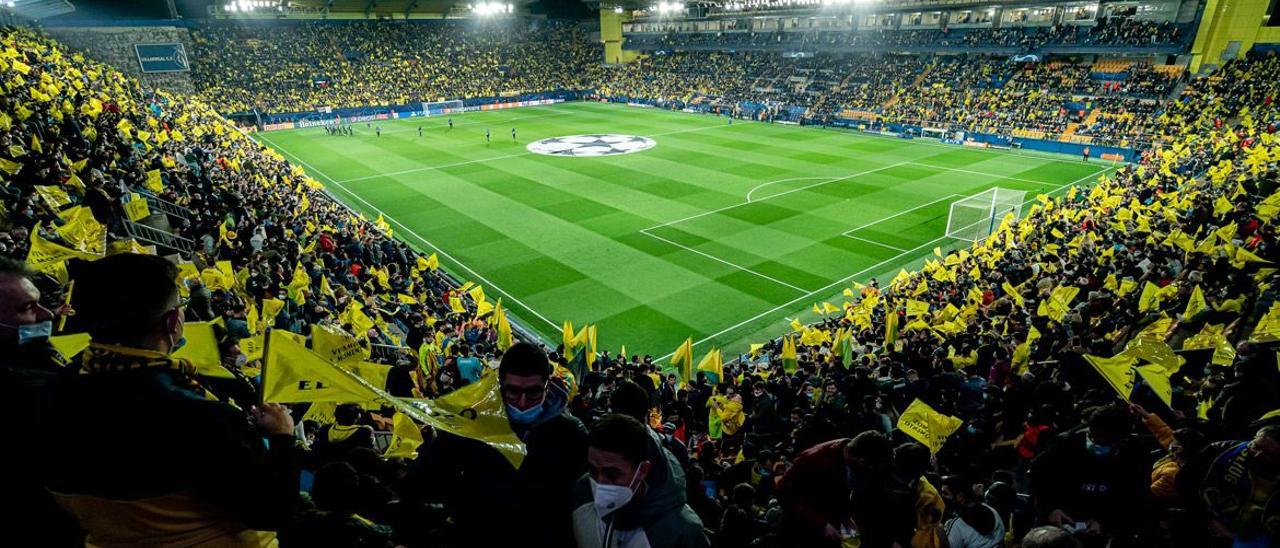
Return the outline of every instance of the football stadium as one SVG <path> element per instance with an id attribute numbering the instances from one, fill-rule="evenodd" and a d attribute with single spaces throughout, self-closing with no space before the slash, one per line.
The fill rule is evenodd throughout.
<path id="1" fill-rule="evenodd" d="M 1280 104 L 1280 0 L 483 0 L 0 0 L 0 402 L 16 437 L 4 454 L 4 524 L 14 546 L 390 546 L 1031 548 L 1280 546 L 1280 248 Z"/>

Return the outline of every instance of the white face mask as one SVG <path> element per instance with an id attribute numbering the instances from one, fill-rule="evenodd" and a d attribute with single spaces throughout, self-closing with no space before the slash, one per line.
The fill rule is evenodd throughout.
<path id="1" fill-rule="evenodd" d="M 589 478 L 595 506 L 599 515 L 603 517 L 621 508 L 630 502 L 634 496 L 639 474 L 637 473 L 633 478 L 631 484 L 627 486 L 600 484 L 593 478 Z"/>

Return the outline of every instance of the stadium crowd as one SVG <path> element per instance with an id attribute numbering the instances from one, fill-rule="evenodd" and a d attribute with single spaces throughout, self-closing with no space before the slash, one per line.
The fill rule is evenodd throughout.
<path id="1" fill-rule="evenodd" d="M 515 340 L 500 304 L 440 273 L 438 259 L 410 249 L 383 219 L 368 220 L 337 203 L 301 170 L 242 134 L 199 99 L 150 88 L 28 29 L 3 30 L 0 170 L 5 216 L 0 227 L 0 404 L 22 447 L 4 452 L 8 532 L 15 545 L 152 544 L 411 546 L 499 545 L 534 540 L 553 546 L 1102 546 L 1263 546 L 1280 541 L 1275 503 L 1280 472 L 1280 384 L 1275 221 L 1280 212 L 1280 149 L 1275 140 L 1280 61 L 1273 55 L 1229 62 L 1215 77 L 1195 80 L 1157 116 L 1165 140 L 1132 165 L 1032 201 L 1024 219 L 1002 222 L 991 235 L 887 281 L 860 280 L 840 305 L 814 305 L 827 318 L 753 347 L 749 358 L 725 364 L 715 351 L 696 361 L 691 343 L 667 360 L 597 351 L 591 327 L 551 348 Z M 967 60 L 915 70 L 922 97 L 899 93 L 888 113 L 937 113 L 956 124 L 1002 123 L 1033 115 L 1046 132 L 1059 132 L 1067 115 L 1048 91 L 990 85 L 1017 73 L 1012 66 L 973 71 Z M 728 83 L 697 72 L 705 56 L 673 56 L 611 74 L 616 94 L 733 96 L 755 89 L 753 65 L 725 62 Z M 278 382 L 296 363 L 310 366 L 291 383 Z M 176 237 L 152 242 L 136 223 Z M 281 104 L 315 105 L 285 93 Z M 1036 76 L 1040 86 L 1075 86 Z"/>
<path id="2" fill-rule="evenodd" d="M 477 28 L 448 22 L 351 22 L 340 24 L 295 21 L 285 33 L 275 23 L 259 25 L 207 25 L 193 29 L 193 75 L 199 96 L 225 114 L 258 109 L 270 113 L 313 111 L 322 108 L 398 105 L 421 101 L 483 97 L 584 87 L 581 68 L 600 55 L 587 39 L 586 32 L 575 25 L 552 22 L 520 24 L 497 21 Z"/>

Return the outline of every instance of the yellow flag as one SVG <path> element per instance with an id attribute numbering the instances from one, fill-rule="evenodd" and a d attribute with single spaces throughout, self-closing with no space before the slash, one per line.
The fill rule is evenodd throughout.
<path id="1" fill-rule="evenodd" d="M 711 349 L 703 358 L 699 363 L 697 367 L 697 371 L 705 373 L 710 381 L 714 384 L 721 382 L 724 378 L 722 354 L 721 349 Z"/>
<path id="2" fill-rule="evenodd" d="M 904 410 L 898 420 L 897 429 L 924 445 L 933 453 L 937 453 L 951 434 L 958 430 L 963 423 L 961 419 L 939 413 L 921 400 L 916 399 Z"/>
<path id="3" fill-rule="evenodd" d="M 106 227 L 96 220 L 89 208 L 82 206 L 76 206 L 60 212 L 66 222 L 62 225 L 55 228 L 55 232 L 74 249 L 99 257 L 105 255 L 106 239 Z"/>
<path id="4" fill-rule="evenodd" d="M 1145 282 L 1139 301 L 1139 313 L 1145 313 L 1152 312 L 1158 309 L 1160 303 L 1159 294 L 1160 288 L 1151 282 Z"/>
<path id="5" fill-rule="evenodd" d="M 569 320 L 565 320 L 562 330 L 562 341 L 565 354 L 570 354 L 572 350 L 574 341 L 576 340 L 573 324 Z"/>
<path id="6" fill-rule="evenodd" d="M 90 342 L 90 336 L 86 333 L 75 333 L 50 337 L 49 342 L 58 352 L 64 360 L 70 360 L 87 348 Z"/>
<path id="7" fill-rule="evenodd" d="M 1168 370 L 1158 365 L 1150 364 L 1136 368 L 1137 375 L 1142 378 L 1147 385 L 1167 406 L 1171 406 L 1172 402 L 1172 387 Z"/>
<path id="8" fill-rule="evenodd" d="M 419 425 L 404 413 L 396 413 L 393 419 L 392 436 L 386 449 L 383 454 L 384 458 L 390 458 L 413 459 L 417 458 L 417 450 L 424 442 Z"/>
<path id="9" fill-rule="evenodd" d="M 1202 312 L 1208 309 L 1201 286 L 1196 285 L 1193 290 L 1189 298 L 1187 306 L 1183 314 L 1184 319 L 1190 319 Z"/>
<path id="10" fill-rule="evenodd" d="M 360 343 L 360 339 L 336 327 L 316 324 L 312 326 L 311 334 L 313 351 L 332 363 L 349 364 L 369 359 L 371 355 L 370 349 Z"/>
<path id="11" fill-rule="evenodd" d="M 926 315 L 928 314 L 930 305 L 926 302 L 910 299 L 906 299 L 906 313 L 908 317 L 913 317 Z"/>
<path id="12" fill-rule="evenodd" d="M 476 286 L 468 292 L 468 293 L 476 304 L 487 302 L 487 300 L 482 286 Z"/>
<path id="13" fill-rule="evenodd" d="M 88 260 L 96 260 L 98 256 L 70 248 L 48 241 L 40 235 L 40 227 L 38 223 L 30 232 L 30 246 L 26 262 L 28 266 L 37 271 L 51 275 L 64 284 L 69 280 L 65 264 L 66 260 L 73 258 L 80 258 Z"/>
<path id="14" fill-rule="evenodd" d="M 6 159 L 0 157 L 0 169 L 12 175 L 22 169 L 23 164 L 21 163 Z"/>
<path id="15" fill-rule="evenodd" d="M 1025 299 L 1011 283 L 1005 280 L 1001 286 L 1008 296 L 1012 298 L 1018 307 L 1025 307 Z"/>
<path id="16" fill-rule="evenodd" d="M 495 374 L 485 374 L 477 381 L 434 400 L 398 400 L 397 409 L 404 411 L 415 420 L 428 424 L 439 430 L 482 442 L 499 451 L 515 468 L 519 468 L 527 452 L 526 447 L 512 431 L 499 390 Z M 561 389 L 557 384 L 550 389 Z"/>
<path id="17" fill-rule="evenodd" d="M 154 169 L 147 171 L 146 176 L 145 185 L 151 190 L 156 193 L 164 192 L 164 186 L 160 171 L 159 169 Z"/>
<path id="18" fill-rule="evenodd" d="M 511 326 L 506 316 L 505 311 L 502 306 L 502 301 L 500 297 L 495 308 L 493 321 L 496 326 L 497 336 L 495 343 L 499 350 L 506 351 L 514 344 L 514 339 Z"/>
<path id="19" fill-rule="evenodd" d="M 1280 340 L 1280 302 L 1275 302 L 1270 308 L 1256 324 L 1249 338 L 1249 342 L 1270 342 Z"/>
<path id="20" fill-rule="evenodd" d="M 432 253 L 426 260 L 425 268 L 435 271 L 439 268 L 439 261 L 438 257 L 436 253 Z"/>
<path id="21" fill-rule="evenodd" d="M 692 342 L 691 338 L 687 338 L 676 350 L 673 354 L 670 363 L 677 373 L 681 384 L 692 384 L 692 379 L 693 355 Z"/>
<path id="22" fill-rule="evenodd" d="M 1117 391 L 1125 401 L 1129 401 L 1133 390 L 1135 379 L 1135 371 L 1133 367 L 1135 359 L 1123 354 L 1110 358 L 1106 358 L 1085 354 L 1084 359 L 1097 370 L 1113 389 Z"/>
<path id="23" fill-rule="evenodd" d="M 184 325 L 183 335 L 186 342 L 183 346 L 172 353 L 173 358 L 187 359 L 195 366 L 198 374 L 218 378 L 236 378 L 223 367 L 217 338 L 214 330 L 215 326 L 223 329 L 223 320 L 220 318 L 212 322 L 189 322 Z"/>
<path id="24" fill-rule="evenodd" d="M 460 298 L 456 296 L 451 296 L 449 300 L 450 307 L 453 313 L 464 313 L 467 311 Z"/>
<path id="25" fill-rule="evenodd" d="M 321 294 L 331 297 L 331 298 L 335 296 L 334 292 L 327 280 L 327 276 L 321 275 L 320 290 Z"/>
<path id="26" fill-rule="evenodd" d="M 268 333 L 262 374 L 263 380 L 262 389 L 264 402 L 297 403 L 323 401 L 340 402 L 374 402 L 386 399 L 380 388 L 370 383 L 359 375 L 336 364 L 332 364 L 323 357 L 307 349 L 283 331 L 273 330 Z"/>
<path id="27" fill-rule="evenodd" d="M 131 193 L 129 201 L 125 205 L 125 210 L 130 221 L 136 222 L 149 216 L 150 213 L 147 201 L 141 197 L 139 193 Z"/>
<path id="28" fill-rule="evenodd" d="M 784 370 L 788 373 L 794 373 L 798 366 L 798 358 L 794 339 L 791 335 L 783 338 L 781 351 L 779 356 L 782 362 Z"/>
<path id="29" fill-rule="evenodd" d="M 295 267 L 292 279 L 287 286 L 287 294 L 289 298 L 299 305 L 305 304 L 305 295 L 303 291 L 308 289 L 311 281 L 309 276 L 299 262 Z"/>
<path id="30" fill-rule="evenodd" d="M 284 308 L 285 304 L 282 300 L 271 298 L 262 299 L 261 315 L 260 319 L 264 329 L 273 325 L 278 314 Z"/>

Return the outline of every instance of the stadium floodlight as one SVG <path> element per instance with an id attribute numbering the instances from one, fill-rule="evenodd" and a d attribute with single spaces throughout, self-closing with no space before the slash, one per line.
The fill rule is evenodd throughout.
<path id="1" fill-rule="evenodd" d="M 625 11 L 623 7 L 619 5 L 620 6 L 614 6 L 613 10 L 615 14 L 621 14 Z"/>
<path id="2" fill-rule="evenodd" d="M 514 12 L 514 7 L 512 3 L 489 2 L 482 2 L 482 3 L 470 5 L 470 10 L 478 15 L 485 16 L 503 14 L 510 14 Z"/>
<path id="3" fill-rule="evenodd" d="M 659 13 L 670 13 L 682 11 L 684 7 L 682 2 L 664 2 L 666 1 L 657 3 L 656 10 Z"/>

